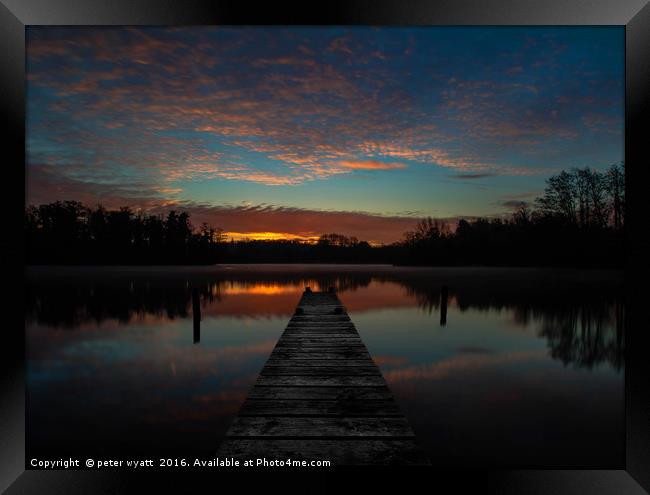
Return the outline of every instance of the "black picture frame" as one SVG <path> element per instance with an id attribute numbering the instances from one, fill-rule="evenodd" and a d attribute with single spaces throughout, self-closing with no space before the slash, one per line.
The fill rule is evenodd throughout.
<path id="1" fill-rule="evenodd" d="M 454 492 L 466 490 L 499 493 L 599 493 L 626 494 L 650 492 L 650 397 L 645 378 L 650 377 L 648 361 L 644 356 L 648 337 L 642 309 L 648 272 L 645 261 L 650 245 L 644 235 L 647 206 L 643 192 L 643 169 L 649 165 L 646 125 L 650 120 L 650 4 L 645 0 L 449 0 L 438 1 L 360 0 L 313 2 L 283 6 L 271 1 L 258 6 L 248 1 L 93 0 L 0 0 L 0 34 L 3 62 L 0 71 L 0 100 L 6 125 L 5 156 L 15 157 L 5 162 L 5 173 L 10 173 L 4 189 L 17 197 L 6 203 L 7 220 L 3 235 L 9 238 L 21 235 L 24 210 L 24 190 L 17 185 L 24 180 L 25 106 L 25 27 L 29 25 L 195 25 L 218 24 L 254 25 L 261 24 L 343 25 L 348 24 L 392 25 L 620 25 L 626 28 L 626 129 L 625 140 L 627 213 L 627 262 L 625 271 L 627 308 L 625 388 L 626 404 L 626 458 L 621 470 L 459 471 L 450 472 L 410 471 L 433 489 L 444 483 L 453 483 Z M 13 314 L 15 322 L 8 318 L 3 326 L 0 389 L 0 488 L 8 493 L 121 493 L 137 487 L 151 491 L 189 492 L 190 484 L 207 483 L 215 489 L 226 477 L 235 476 L 244 488 L 261 479 L 249 472 L 187 473 L 173 472 L 141 474 L 112 471 L 51 471 L 25 470 L 25 388 L 24 325 L 22 319 L 22 248 L 3 240 L 1 256 L 5 275 L 16 273 L 5 281 L 11 292 L 3 301 L 3 314 Z M 409 490 L 402 476 L 394 476 L 394 470 L 372 471 L 372 476 L 359 476 L 347 483 L 364 485 L 392 483 Z M 308 473 L 288 473 L 293 476 L 309 474 L 308 491 L 327 489 L 333 470 Z M 267 472 L 263 482 L 286 473 Z"/>

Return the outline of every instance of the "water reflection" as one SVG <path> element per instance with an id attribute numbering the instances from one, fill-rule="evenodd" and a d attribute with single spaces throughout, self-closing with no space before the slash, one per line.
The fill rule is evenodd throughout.
<path id="1" fill-rule="evenodd" d="M 609 363 L 617 369 L 621 369 L 624 365 L 624 305 L 620 302 L 616 302 L 609 306 L 589 307 L 574 308 L 563 313 L 542 316 L 542 325 L 539 334 L 547 339 L 551 357 L 561 360 L 565 364 L 571 363 L 578 367 L 592 368 L 603 362 Z"/>
<path id="2" fill-rule="evenodd" d="M 622 458 L 623 388 L 625 308 L 622 298 L 622 276 L 615 272 L 553 270 L 447 269 L 395 269 L 388 267 L 252 266 L 203 268 L 34 268 L 27 271 L 26 316 L 28 364 L 28 449 L 34 454 L 62 455 L 79 453 L 208 454 L 213 451 L 247 394 L 307 285 L 318 291 L 335 287 L 422 443 L 438 463 L 452 465 L 489 462 L 507 467 L 521 462 L 540 467 L 576 467 L 570 455 L 581 455 L 590 466 L 611 467 Z M 490 428 L 485 428 L 485 417 L 490 417 Z"/>
<path id="3" fill-rule="evenodd" d="M 200 299 L 199 292 L 197 288 L 193 288 L 192 291 L 193 320 L 193 341 L 195 344 L 200 342 L 200 328 L 201 316 Z"/>
<path id="4" fill-rule="evenodd" d="M 590 278 L 567 271 L 529 271 L 525 278 L 515 271 L 513 280 L 494 269 L 487 269 L 480 280 L 448 269 L 425 273 L 406 270 L 376 275 L 354 272 L 345 274 L 321 273 L 306 277 L 296 271 L 288 273 L 224 270 L 211 273 L 165 273 L 126 271 L 121 275 L 99 276 L 80 271 L 63 279 L 55 274 L 34 270 L 40 275 L 31 279 L 27 291 L 26 322 L 57 328 L 73 329 L 89 322 L 100 324 L 109 318 L 124 324 L 147 316 L 184 319 L 193 313 L 195 341 L 199 339 L 201 306 L 205 315 L 243 317 L 286 317 L 291 315 L 301 292 L 307 285 L 319 291 L 335 287 L 350 310 L 370 311 L 395 306 L 416 306 L 429 314 L 439 313 L 440 326 L 446 325 L 448 304 L 461 311 L 509 311 L 520 326 L 528 327 L 532 321 L 541 322 L 539 336 L 547 339 L 550 355 L 566 364 L 589 368 L 606 361 L 618 370 L 624 366 L 624 305 L 622 299 L 622 281 L 619 275 L 592 273 Z M 358 294 L 359 290 L 372 284 L 382 288 L 369 294 Z M 457 283 L 451 288 L 443 283 L 450 279 Z M 593 277 L 599 277 L 601 283 L 593 284 Z M 404 291 L 389 290 L 398 287 Z"/>

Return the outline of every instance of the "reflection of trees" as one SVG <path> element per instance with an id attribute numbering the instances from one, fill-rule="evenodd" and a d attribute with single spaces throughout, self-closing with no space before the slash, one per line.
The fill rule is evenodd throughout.
<path id="1" fill-rule="evenodd" d="M 557 284 L 550 288 L 546 283 L 537 281 L 538 285 L 532 284 L 528 287 L 506 284 L 465 284 L 459 281 L 459 286 L 449 289 L 450 298 L 455 299 L 458 311 L 513 311 L 514 321 L 523 326 L 537 324 L 539 336 L 547 339 L 550 354 L 553 358 L 578 367 L 592 368 L 602 363 L 608 363 L 618 370 L 624 368 L 625 337 L 625 309 L 620 292 L 620 288 L 586 284 L 581 286 Z M 440 285 L 417 281 L 406 286 L 407 293 L 414 298 L 421 309 L 429 313 L 440 310 Z"/>
<path id="2" fill-rule="evenodd" d="M 430 314 L 437 310 L 440 306 L 440 287 L 416 287 L 418 288 L 406 285 L 406 290 L 407 294 L 415 299 L 417 304 L 421 309 Z"/>
<path id="3" fill-rule="evenodd" d="M 603 279 L 592 271 L 587 274 L 568 271 L 485 271 L 459 270 L 435 272 L 420 271 L 371 274 L 342 268 L 338 272 L 305 269 L 305 272 L 261 271 L 245 271 L 231 274 L 177 270 L 133 272 L 105 271 L 92 274 L 81 271 L 63 276 L 34 276 L 27 278 L 26 321 L 57 327 L 75 328 L 84 323 L 115 319 L 125 324 L 137 317 L 148 315 L 172 319 L 190 317 L 191 290 L 196 287 L 204 304 L 222 300 L 230 287 L 252 288 L 260 284 L 301 289 L 306 285 L 323 291 L 332 286 L 341 292 L 354 291 L 368 286 L 372 281 L 400 284 L 421 309 L 429 313 L 438 312 L 440 307 L 440 290 L 443 285 L 449 285 L 449 298 L 459 311 L 510 311 L 521 326 L 535 325 L 540 336 L 547 339 L 550 355 L 566 364 L 590 368 L 606 361 L 619 370 L 624 366 L 624 307 L 621 296 L 622 286 L 620 281 Z"/>
<path id="4" fill-rule="evenodd" d="M 94 322 L 99 323 L 108 319 L 115 319 L 125 324 L 137 316 L 154 315 L 158 317 L 165 316 L 170 319 L 188 316 L 190 293 L 183 284 L 161 284 L 154 281 L 125 279 L 107 281 L 96 283 L 92 281 L 71 283 L 67 282 L 30 284 L 27 290 L 27 301 L 26 315 L 27 319 L 42 324 L 57 327 L 76 327 L 83 323 Z"/>
<path id="5" fill-rule="evenodd" d="M 581 307 L 561 315 L 549 315 L 543 318 L 539 334 L 547 339 L 551 356 L 562 361 L 565 365 L 571 363 L 575 366 L 590 368 L 606 361 L 619 370 L 624 366 L 624 307 L 620 302 L 606 307 Z"/>
<path id="6" fill-rule="evenodd" d="M 137 317 L 148 315 L 171 319 L 188 317 L 191 309 L 191 289 L 196 288 L 204 305 L 222 300 L 229 287 L 251 288 L 260 284 L 277 285 L 299 289 L 310 285 L 323 291 L 332 286 L 341 292 L 369 286 L 372 278 L 368 273 L 358 276 L 324 274 L 311 277 L 279 275 L 267 276 L 262 275 L 245 277 L 219 278 L 207 276 L 175 276 L 137 275 L 123 276 L 108 274 L 95 277 L 49 278 L 29 281 L 26 296 L 26 319 L 30 322 L 57 327 L 74 328 L 89 322 L 100 323 L 108 319 L 114 319 L 125 324 Z"/>

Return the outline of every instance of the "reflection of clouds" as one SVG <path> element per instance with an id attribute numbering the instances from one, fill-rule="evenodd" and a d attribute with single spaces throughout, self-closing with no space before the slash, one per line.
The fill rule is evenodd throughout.
<path id="1" fill-rule="evenodd" d="M 239 380 L 229 385 L 230 388 L 213 393 L 200 393 L 187 397 L 186 401 L 181 402 L 172 400 L 167 403 L 164 409 L 151 411 L 144 419 L 153 422 L 168 422 L 181 421 L 185 422 L 200 421 L 209 421 L 219 417 L 233 416 L 238 412 L 248 393 L 249 388 L 256 378 L 257 374 L 247 376 L 245 380 Z"/>
<path id="2" fill-rule="evenodd" d="M 405 289 L 401 284 L 381 282 L 373 279 L 367 287 L 355 290 L 341 292 L 340 296 L 352 318 L 355 314 L 385 309 L 411 308 L 417 305 L 417 301 L 407 293 Z"/>
<path id="3" fill-rule="evenodd" d="M 474 465 L 480 469 L 486 466 L 557 467 L 575 468 L 576 459 L 586 465 L 614 465 L 624 459 L 624 376 L 610 372 L 586 373 L 563 367 L 547 359 L 543 362 L 532 356 L 532 366 L 527 366 L 525 360 L 512 366 L 493 365 L 459 368 L 439 379 L 416 379 L 391 381 L 385 372 L 390 388 L 415 431 L 420 444 L 429 451 L 432 461 L 443 466 Z"/>
<path id="4" fill-rule="evenodd" d="M 425 341 L 432 344 L 440 337 L 441 347 L 423 345 L 415 331 L 402 356 L 392 347 L 385 348 L 374 358 L 419 437 L 438 445 L 438 435 L 467 435 L 468 428 L 493 440 L 482 422 L 476 419 L 476 411 L 488 412 L 502 430 L 524 434 L 535 422 L 548 420 L 550 410 L 558 424 L 569 416 L 565 409 L 590 412 L 605 417 L 608 408 L 613 409 L 622 376 L 607 369 L 585 374 L 553 361 L 547 350 L 499 353 L 506 324 L 530 329 L 514 346 L 527 345 L 541 337 L 554 344 L 585 346 L 575 339 L 581 335 L 582 316 L 591 315 L 591 321 L 610 314 L 609 298 L 616 298 L 616 286 L 591 278 L 583 291 L 573 286 L 548 289 L 527 271 L 522 272 L 527 284 L 504 282 L 505 271 L 467 272 L 467 280 L 453 279 L 456 270 L 412 270 L 402 277 L 376 276 L 383 268 L 352 268 L 360 273 L 344 276 L 345 267 L 326 268 L 295 266 L 291 275 L 286 267 L 270 267 L 275 273 L 263 275 L 259 266 L 248 266 L 248 275 L 229 275 L 227 280 L 217 278 L 235 270 L 204 269 L 193 279 L 185 274 L 158 282 L 155 275 L 116 275 L 120 282 L 107 290 L 98 290 L 98 284 L 109 283 L 101 276 L 91 277 L 93 282 L 73 283 L 76 292 L 68 293 L 57 284 L 43 285 L 43 277 L 35 277 L 34 289 L 42 300 L 52 296 L 57 307 L 68 302 L 84 307 L 79 313 L 89 317 L 98 300 L 84 298 L 87 291 L 116 302 L 110 309 L 123 316 L 125 307 L 137 308 L 128 321 L 109 318 L 99 326 L 91 319 L 73 330 L 42 325 L 27 325 L 29 398 L 32 409 L 28 422 L 39 435 L 52 435 L 52 444 L 73 445 L 75 435 L 112 445 L 127 437 L 143 446 L 162 438 L 170 445 L 180 445 L 178 451 L 214 446 L 241 405 L 306 285 L 316 288 L 340 287 L 339 296 L 352 315 L 370 314 L 359 322 L 387 321 L 384 308 L 412 308 L 398 313 L 402 324 L 413 324 L 413 331 L 426 327 Z M 446 341 L 455 335 L 431 332 L 431 320 L 417 308 L 419 294 L 424 301 L 438 297 L 441 280 L 450 281 L 450 299 L 461 301 L 465 311 L 458 326 L 486 331 L 470 333 L 472 340 Z M 191 317 L 168 319 L 165 304 L 177 307 L 189 298 L 188 283 L 202 287 L 202 343 L 192 345 Z M 585 305 L 590 301 L 602 308 L 593 314 L 582 308 L 566 320 L 562 307 Z M 611 317 L 591 328 L 601 336 L 612 337 Z M 393 343 L 405 338 L 401 326 L 386 326 Z M 530 321 L 513 319 L 520 308 L 533 308 Z M 456 350 L 455 355 L 437 362 L 431 357 L 446 349 Z M 275 316 L 275 321 L 259 321 L 247 327 L 257 315 Z M 530 331 L 544 314 L 549 325 Z M 163 297 L 150 297 L 156 288 Z M 97 421 L 102 421 L 102 431 L 96 431 Z M 593 293 L 607 296 L 602 302 Z M 445 430 L 447 424 L 462 426 Z M 91 426 L 84 418 L 94 418 Z"/>
<path id="5" fill-rule="evenodd" d="M 230 370 L 237 371 L 239 367 L 254 358 L 268 356 L 277 342 L 273 340 L 259 342 L 248 343 L 241 345 L 228 345 L 210 346 L 202 344 L 200 349 L 198 346 L 188 347 L 179 346 L 177 342 L 165 340 L 159 348 L 154 342 L 153 348 L 143 353 L 135 364 L 136 369 L 140 372 L 148 371 L 156 373 L 161 363 L 168 360 L 174 362 L 177 375 L 193 375 L 200 371 L 202 377 L 221 376 Z M 124 342 L 124 346 L 128 346 L 129 342 Z"/>
<path id="6" fill-rule="evenodd" d="M 193 373 L 200 368 L 207 376 L 232 366 L 244 363 L 250 359 L 269 355 L 275 344 L 275 340 L 249 341 L 266 337 L 250 335 L 245 343 L 227 345 L 203 342 L 200 347 L 190 345 L 191 329 L 188 322 L 187 333 L 183 334 L 184 327 L 176 322 L 166 321 L 166 325 L 156 325 L 154 318 L 149 318 L 149 327 L 141 327 L 137 321 L 130 328 L 123 325 L 106 325 L 92 327 L 83 332 L 72 332 L 44 327 L 27 327 L 27 356 L 34 366 L 52 366 L 55 362 L 59 368 L 70 369 L 75 367 L 101 370 L 103 366 L 134 365 L 128 368 L 119 368 L 119 373 L 157 373 L 159 369 L 170 369 L 174 377 L 183 373 Z"/>
<path id="7" fill-rule="evenodd" d="M 299 299 L 299 295 L 291 292 L 279 292 L 270 297 L 268 294 L 264 295 L 243 292 L 239 293 L 227 294 L 219 300 L 202 307 L 202 317 L 212 317 L 217 319 L 217 325 L 219 318 L 255 319 L 266 318 L 266 319 L 283 317 L 287 318 L 292 314 Z M 281 327 L 284 322 L 277 322 Z"/>
<path id="8" fill-rule="evenodd" d="M 224 287 L 221 294 L 230 295 L 238 295 L 242 294 L 253 295 L 267 295 L 271 296 L 279 294 L 302 294 L 304 288 L 293 285 L 276 283 L 271 282 L 267 283 L 262 282 L 253 284 L 244 284 L 235 282 Z"/>
<path id="9" fill-rule="evenodd" d="M 387 366 L 396 366 L 403 365 L 409 362 L 408 358 L 401 356 L 379 355 L 381 356 L 374 356 L 373 359 L 376 365 L 380 367 Z"/>
<path id="10" fill-rule="evenodd" d="M 235 414 L 258 375 L 259 370 L 276 343 L 275 339 L 261 341 L 251 333 L 242 344 L 214 343 L 213 338 L 197 346 L 178 340 L 178 328 L 172 325 L 142 333 L 136 328 L 97 329 L 92 333 L 67 332 L 43 329 L 28 341 L 28 396 L 33 408 L 28 420 L 30 430 L 35 437 L 59 438 L 56 443 L 68 447 L 92 438 L 97 449 L 110 448 L 119 449 L 119 442 L 125 438 L 142 448 L 151 448 L 158 443 L 150 435 L 163 435 L 172 447 L 186 444 L 185 451 L 213 448 L 230 418 Z M 84 419 L 91 417 L 102 424 L 101 432 L 91 427 Z M 178 436 L 187 431 L 201 432 L 202 438 Z M 49 332 L 67 339 L 47 342 Z M 54 421 L 58 427 L 53 431 L 46 426 Z"/>
<path id="11" fill-rule="evenodd" d="M 274 318 L 288 318 L 292 315 L 305 287 L 310 287 L 314 290 L 327 290 L 330 285 L 341 286 L 339 293 L 349 311 L 357 314 L 382 309 L 414 307 L 417 303 L 400 284 L 375 281 L 371 281 L 364 287 L 345 287 L 345 280 L 336 277 L 327 280 L 312 278 L 302 278 L 295 280 L 271 282 L 257 281 L 251 282 L 237 280 L 209 282 L 203 294 L 201 312 L 203 318 L 267 319 Z M 76 313 L 87 317 L 75 325 L 75 329 L 87 333 L 99 331 L 117 331 L 126 324 L 136 325 L 146 328 L 178 325 L 180 321 L 191 321 L 191 317 L 186 314 L 182 319 L 168 317 L 162 308 L 157 308 L 155 304 L 144 304 L 137 310 L 130 313 L 127 321 L 108 317 L 100 320 L 90 319 L 84 304 L 92 305 L 92 301 L 78 302 Z M 189 291 L 179 292 L 178 297 L 188 302 L 176 304 L 184 307 L 189 305 Z M 51 335 L 65 338 L 64 332 Z M 43 293 L 43 299 L 54 295 Z M 138 296 L 133 294 L 131 304 Z M 166 304 L 161 299 L 160 304 Z"/>
<path id="12" fill-rule="evenodd" d="M 439 362 L 413 366 L 388 371 L 383 374 L 389 383 L 396 382 L 408 382 L 422 380 L 437 380 L 444 379 L 457 372 L 474 371 L 483 368 L 520 363 L 525 363 L 546 358 L 546 351 L 517 351 L 512 352 L 493 354 L 471 354 L 465 353 L 448 358 Z"/>

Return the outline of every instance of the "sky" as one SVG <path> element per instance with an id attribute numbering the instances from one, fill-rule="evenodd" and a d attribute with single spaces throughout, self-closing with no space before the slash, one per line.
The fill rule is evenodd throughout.
<path id="1" fill-rule="evenodd" d="M 229 237 L 307 239 L 334 232 L 379 244 L 397 241 L 423 217 L 449 219 L 505 215 L 543 193 L 546 179 L 564 169 L 587 166 L 601 170 L 624 159 L 624 32 L 622 27 L 215 27 L 31 27 L 27 28 L 26 200 L 35 205 L 61 200 L 78 200 L 89 206 L 131 206 L 134 210 L 157 214 L 174 208 L 190 212 L 194 226 L 204 221 L 224 229 Z"/>

